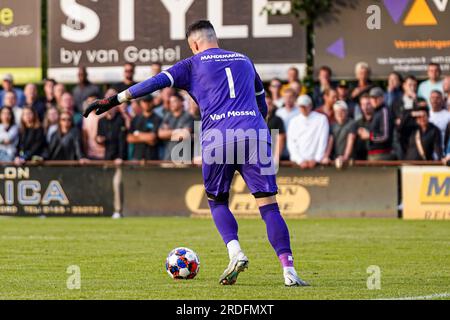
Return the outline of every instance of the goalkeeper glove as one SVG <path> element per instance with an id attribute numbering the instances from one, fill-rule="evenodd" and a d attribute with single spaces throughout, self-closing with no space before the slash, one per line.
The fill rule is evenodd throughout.
<path id="1" fill-rule="evenodd" d="M 98 115 L 100 115 L 108 111 L 116 106 L 120 105 L 120 103 L 118 99 L 118 95 L 114 95 L 114 96 L 100 100 L 97 100 L 93 102 L 93 103 L 89 105 L 83 115 L 86 119 L 88 117 L 90 113 L 94 111 Z"/>

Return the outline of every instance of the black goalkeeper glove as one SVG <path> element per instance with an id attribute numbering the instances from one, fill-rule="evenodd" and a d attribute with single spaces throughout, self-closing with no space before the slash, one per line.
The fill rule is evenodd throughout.
<path id="1" fill-rule="evenodd" d="M 100 115 L 119 105 L 120 105 L 120 103 L 118 99 L 118 95 L 114 95 L 114 96 L 105 99 L 99 100 L 94 101 L 93 103 L 89 105 L 83 115 L 86 119 L 88 117 L 91 112 L 95 111 L 97 115 Z"/>

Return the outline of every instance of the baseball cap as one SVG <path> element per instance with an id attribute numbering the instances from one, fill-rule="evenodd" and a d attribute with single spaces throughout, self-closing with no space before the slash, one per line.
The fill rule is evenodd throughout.
<path id="1" fill-rule="evenodd" d="M 382 88 L 378 87 L 376 87 L 370 90 L 370 97 L 382 97 L 384 96 L 384 92 Z"/>
<path id="2" fill-rule="evenodd" d="M 338 85 L 338 87 L 344 88 L 348 88 L 348 82 L 345 80 L 341 80 Z"/>
<path id="3" fill-rule="evenodd" d="M 300 106 L 312 106 L 313 103 L 311 98 L 307 95 L 301 95 L 297 100 L 297 104 Z"/>
<path id="4" fill-rule="evenodd" d="M 5 74 L 3 77 L 3 81 L 6 81 L 13 82 L 13 78 L 12 74 Z"/>
<path id="5" fill-rule="evenodd" d="M 333 106 L 333 110 L 337 111 L 335 110 L 341 109 L 348 110 L 348 106 L 346 102 L 341 100 L 337 101 Z"/>

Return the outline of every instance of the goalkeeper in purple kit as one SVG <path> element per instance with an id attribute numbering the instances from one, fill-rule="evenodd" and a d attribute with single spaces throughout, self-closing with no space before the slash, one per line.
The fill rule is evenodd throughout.
<path id="1" fill-rule="evenodd" d="M 188 44 L 195 55 L 180 62 L 171 68 L 110 98 L 96 101 L 87 108 L 85 117 L 94 112 L 101 114 L 118 105 L 168 87 L 186 90 L 200 107 L 202 118 L 202 133 L 201 137 L 203 159 L 202 168 L 204 183 L 213 219 L 228 249 L 230 262 L 220 279 L 222 285 L 233 285 L 236 281 L 239 273 L 248 268 L 249 262 L 239 244 L 238 225 L 228 205 L 230 187 L 236 170 L 240 173 L 255 198 L 262 217 L 266 224 L 268 237 L 283 267 L 284 282 L 286 286 L 304 286 L 308 284 L 299 278 L 293 264 L 293 259 L 288 228 L 280 213 L 276 198 L 278 188 L 272 162 L 265 159 L 270 156 L 271 137 L 265 121 L 267 114 L 264 87 L 250 59 L 242 54 L 220 49 L 214 28 L 210 22 L 201 20 L 191 25 L 187 32 Z"/>

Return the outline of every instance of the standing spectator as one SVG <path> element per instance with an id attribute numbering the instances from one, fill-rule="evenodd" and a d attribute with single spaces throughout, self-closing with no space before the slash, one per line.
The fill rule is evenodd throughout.
<path id="1" fill-rule="evenodd" d="M 85 153 L 87 158 L 91 160 L 103 160 L 105 157 L 105 148 L 104 144 L 100 144 L 97 140 L 99 120 L 102 117 L 95 114 L 96 113 L 92 113 L 86 118 L 83 117 L 81 135 Z M 117 94 L 117 92 L 113 89 L 109 89 L 105 94 L 104 98 L 108 98 Z M 95 97 L 89 97 L 86 101 L 86 106 L 95 101 Z"/>
<path id="2" fill-rule="evenodd" d="M 338 101 L 337 92 L 336 90 L 331 88 L 332 89 L 329 89 L 325 90 L 323 97 L 324 101 L 324 104 L 319 108 L 316 111 L 326 116 L 329 122 L 330 127 L 331 126 L 336 122 L 333 109 L 336 102 Z"/>
<path id="3" fill-rule="evenodd" d="M 72 116 L 69 112 L 63 111 L 60 116 L 58 130 L 52 135 L 48 150 L 48 160 L 55 160 L 80 161 L 85 162 L 84 155 L 81 144 L 81 139 L 79 131 L 74 125 Z"/>
<path id="4" fill-rule="evenodd" d="M 283 97 L 284 103 L 283 107 L 277 110 L 276 111 L 276 115 L 282 119 L 284 124 L 285 128 L 288 128 L 291 120 L 300 114 L 300 110 L 297 108 L 296 103 L 296 96 L 295 92 L 291 89 L 288 89 L 284 92 Z"/>
<path id="5" fill-rule="evenodd" d="M 141 114 L 142 114 L 142 109 L 139 102 L 135 100 L 132 100 L 130 103 L 130 104 L 127 109 L 127 111 L 131 118 L 133 118 Z"/>
<path id="6" fill-rule="evenodd" d="M 266 95 L 266 103 L 268 107 L 268 127 L 271 132 L 274 130 L 279 133 L 276 136 L 276 144 L 274 148 L 275 151 L 273 157 L 277 164 L 281 159 L 281 155 L 283 151 L 286 147 L 286 130 L 282 119 L 275 114 L 277 109 L 273 102 L 272 98 L 268 95 Z M 274 137 L 272 133 L 272 138 Z"/>
<path id="7" fill-rule="evenodd" d="M 25 103 L 25 98 L 24 94 L 22 90 L 14 87 L 14 80 L 12 75 L 10 74 L 5 74 L 3 78 L 2 85 L 3 90 L 0 91 L 0 102 L 4 101 L 5 94 L 8 92 L 14 92 L 17 100 L 17 104 L 19 107 L 23 107 Z"/>
<path id="8" fill-rule="evenodd" d="M 337 94 L 337 100 L 343 101 L 347 103 L 348 109 L 348 116 L 353 119 L 358 119 L 362 116 L 360 108 L 357 108 L 357 103 L 359 100 L 356 102 L 350 98 L 350 92 L 349 87 L 347 81 L 343 80 L 341 80 L 336 88 Z"/>
<path id="9" fill-rule="evenodd" d="M 438 127 L 441 133 L 441 142 L 445 141 L 445 133 L 447 126 L 450 121 L 450 112 L 444 109 L 444 102 L 443 95 L 439 90 L 435 90 L 431 92 L 430 97 L 431 108 L 430 117 L 429 121 L 437 127 Z"/>
<path id="10" fill-rule="evenodd" d="M 19 142 L 15 161 L 17 165 L 21 165 L 26 161 L 35 160 L 39 160 L 43 158 L 46 145 L 45 134 L 38 117 L 36 111 L 29 107 L 24 107 L 21 119 L 21 124 L 19 132 Z"/>
<path id="11" fill-rule="evenodd" d="M 115 161 L 119 165 L 125 160 L 127 160 L 127 156 L 128 150 L 126 141 L 127 129 L 122 115 L 118 112 L 117 108 L 113 108 L 106 113 L 104 117 L 99 120 L 98 127 L 97 143 L 103 145 L 105 149 L 105 154 L 104 159 L 106 160 Z"/>
<path id="12" fill-rule="evenodd" d="M 287 133 L 287 144 L 290 156 L 292 161 L 300 165 L 303 169 L 316 167 L 317 163 L 321 163 L 325 157 L 326 150 L 329 139 L 329 126 L 327 118 L 322 114 L 312 111 L 313 105 L 312 99 L 308 96 L 305 95 L 298 98 L 298 105 L 299 103 L 301 113 L 290 122 Z"/>
<path id="13" fill-rule="evenodd" d="M 61 100 L 59 107 L 61 113 L 66 112 L 72 114 L 73 118 L 73 123 L 76 127 L 81 128 L 81 126 L 83 118 L 81 114 L 75 110 L 75 103 L 73 97 L 70 93 L 67 92 L 62 95 Z"/>
<path id="14" fill-rule="evenodd" d="M 373 118 L 374 110 L 370 102 L 370 98 L 369 94 L 365 94 L 360 97 L 359 104 L 361 111 L 362 115 L 360 119 L 356 120 L 356 133 L 362 130 L 369 130 Z M 361 139 L 357 134 L 355 145 L 355 160 L 359 160 L 366 161 L 368 158 L 368 141 Z"/>
<path id="15" fill-rule="evenodd" d="M 44 119 L 43 126 L 47 144 L 50 143 L 51 138 L 53 134 L 57 131 L 59 123 L 59 112 L 57 108 L 55 107 L 51 107 L 49 108 L 48 108 Z"/>
<path id="16" fill-rule="evenodd" d="M 331 127 L 331 130 L 333 138 L 333 158 L 341 162 L 341 163 L 346 162 L 353 158 L 355 141 L 356 139 L 356 127 L 355 122 L 348 118 L 348 108 L 347 104 L 343 101 L 337 101 L 334 105 L 334 109 L 336 121 Z"/>
<path id="17" fill-rule="evenodd" d="M 269 88 L 270 95 L 274 104 L 277 108 L 281 108 L 283 105 L 283 98 L 281 94 L 281 90 L 282 84 L 281 80 L 277 78 L 273 78 L 270 83 Z"/>
<path id="18" fill-rule="evenodd" d="M 61 83 L 58 83 L 54 85 L 53 93 L 56 105 L 59 108 L 61 104 L 62 96 L 67 92 L 66 89 L 65 85 Z"/>
<path id="19" fill-rule="evenodd" d="M 439 129 L 436 126 L 429 122 L 429 108 L 423 107 L 415 110 L 412 114 L 417 123 L 417 127 L 413 134 L 410 136 L 405 159 L 408 160 L 418 161 L 435 160 L 441 160 L 443 156 L 441 134 Z"/>
<path id="20" fill-rule="evenodd" d="M 9 108 L 13 112 L 15 119 L 15 123 L 21 124 L 21 121 L 23 109 L 18 106 L 17 103 L 16 95 L 15 91 L 9 91 L 5 93 L 4 98 L 4 102 L 3 107 Z"/>
<path id="21" fill-rule="evenodd" d="M 162 72 L 162 64 L 159 62 L 153 62 L 150 67 L 151 69 L 151 77 L 153 77 L 157 75 Z"/>
<path id="22" fill-rule="evenodd" d="M 437 90 L 443 93 L 443 82 L 441 78 L 442 73 L 440 65 L 435 63 L 429 63 L 427 71 L 428 80 L 424 81 L 419 85 L 418 92 L 418 96 L 426 100 L 429 106 L 431 104 L 430 98 L 432 92 Z"/>
<path id="23" fill-rule="evenodd" d="M 190 139 L 193 131 L 194 121 L 190 114 L 184 111 L 183 104 L 183 97 L 177 93 L 170 98 L 170 113 L 166 115 L 158 132 L 158 136 L 165 144 L 164 160 L 169 161 L 176 161 L 172 156 L 173 149 L 183 140 Z M 191 154 L 184 154 L 179 154 L 176 156 L 185 161 L 191 161 Z"/>
<path id="24" fill-rule="evenodd" d="M 417 125 L 415 120 L 411 115 L 412 110 L 417 106 L 418 102 L 417 92 L 418 82 L 414 76 L 408 76 L 403 83 L 403 93 L 401 97 L 397 97 L 393 103 L 391 108 L 394 119 L 395 126 L 393 147 L 398 159 L 403 159 L 409 142 L 409 138 L 413 131 L 415 131 Z"/>
<path id="25" fill-rule="evenodd" d="M 162 122 L 161 118 L 154 113 L 154 109 L 153 96 L 151 95 L 140 98 L 139 102 L 143 111 L 142 114 L 133 119 L 131 125 L 127 138 L 127 142 L 133 145 L 132 160 L 158 160 L 158 130 Z"/>
<path id="26" fill-rule="evenodd" d="M 403 90 L 402 95 L 397 97 L 392 104 L 392 109 L 393 115 L 396 120 L 396 124 L 398 124 L 400 119 L 401 119 L 405 110 L 412 110 L 416 106 L 417 100 L 417 93 L 418 83 L 417 79 L 413 76 L 408 76 L 404 81 L 402 86 Z"/>
<path id="27" fill-rule="evenodd" d="M 116 84 L 112 87 L 118 92 L 122 92 L 126 90 L 137 83 L 134 81 L 135 71 L 135 64 L 131 63 L 126 63 L 124 66 L 124 73 L 122 82 Z"/>
<path id="28" fill-rule="evenodd" d="M 283 120 L 284 128 L 288 128 L 291 120 L 296 117 L 300 114 L 300 110 L 296 105 L 296 93 L 292 89 L 288 89 L 283 93 L 284 106 L 276 111 L 274 114 Z M 281 160 L 289 160 L 289 152 L 286 146 L 283 151 L 281 156 Z"/>
<path id="29" fill-rule="evenodd" d="M 387 91 L 385 95 L 385 101 L 387 106 L 391 109 L 394 102 L 403 96 L 402 85 L 403 81 L 402 77 L 399 73 L 395 72 L 391 72 L 388 78 L 388 84 Z"/>
<path id="30" fill-rule="evenodd" d="M 164 88 L 161 92 L 160 96 L 162 104 L 159 106 L 155 108 L 155 112 L 160 118 L 164 119 L 165 116 L 170 113 L 170 104 L 171 98 L 176 92 L 174 88 L 171 88 L 167 87 L 169 88 Z"/>
<path id="31" fill-rule="evenodd" d="M 298 80 L 290 83 L 290 87 L 295 93 L 296 97 L 298 97 L 304 93 L 306 93 L 306 89 L 305 91 L 300 81 Z"/>
<path id="32" fill-rule="evenodd" d="M 54 88 L 57 82 L 53 79 L 45 79 L 44 82 L 44 96 L 42 99 L 46 106 L 46 108 L 48 108 L 52 106 L 56 106 L 57 104 L 54 93 Z"/>
<path id="33" fill-rule="evenodd" d="M 288 70 L 287 75 L 287 84 L 283 85 L 281 89 L 281 94 L 284 96 L 285 91 L 289 89 L 292 89 L 292 85 L 297 82 L 298 84 L 300 81 L 299 72 L 298 68 L 294 67 L 290 67 Z"/>
<path id="34" fill-rule="evenodd" d="M 44 118 L 46 110 L 46 105 L 42 100 L 38 98 L 38 93 L 37 86 L 34 84 L 27 84 L 25 87 L 24 91 L 25 99 L 25 105 L 31 107 L 36 110 L 37 113 L 41 122 L 45 119 Z"/>
<path id="35" fill-rule="evenodd" d="M 17 151 L 17 146 L 19 139 L 19 129 L 15 122 L 14 115 L 10 108 L 3 108 L 0 112 L 0 162 L 10 162 L 14 161 Z"/>
<path id="36" fill-rule="evenodd" d="M 370 79 L 371 74 L 371 70 L 368 64 L 364 62 L 359 62 L 355 67 L 355 74 L 357 81 L 356 87 L 352 90 L 351 94 L 351 98 L 355 101 L 359 101 L 360 96 L 365 93 L 369 93 L 369 92 L 374 86 L 371 80 Z"/>
<path id="37" fill-rule="evenodd" d="M 92 84 L 89 80 L 87 70 L 85 67 L 79 67 L 78 72 L 78 83 L 72 91 L 72 95 L 74 99 L 75 105 L 75 111 L 81 113 L 82 111 L 84 101 L 89 97 L 95 97 L 100 98 L 101 94 L 100 88 L 96 85 Z"/>
<path id="38" fill-rule="evenodd" d="M 321 106 L 325 103 L 324 98 L 324 93 L 328 90 L 332 89 L 333 88 L 331 80 L 332 76 L 332 71 L 330 67 L 326 66 L 323 66 L 319 69 L 318 78 L 319 83 L 314 86 L 313 97 L 314 106 L 316 107 Z"/>
<path id="39" fill-rule="evenodd" d="M 443 82 L 443 86 L 444 96 L 447 102 L 447 105 L 450 106 L 450 76 L 445 76 Z"/>
<path id="40" fill-rule="evenodd" d="M 394 160 L 392 145 L 393 147 L 393 124 L 390 112 L 386 106 L 384 100 L 384 92 L 381 88 L 377 87 L 370 90 L 370 96 L 371 104 L 374 109 L 374 113 L 372 121 L 368 130 L 361 128 L 359 129 L 358 134 L 361 139 L 368 141 L 368 160 L 371 161 L 386 160 L 384 161 Z"/>

